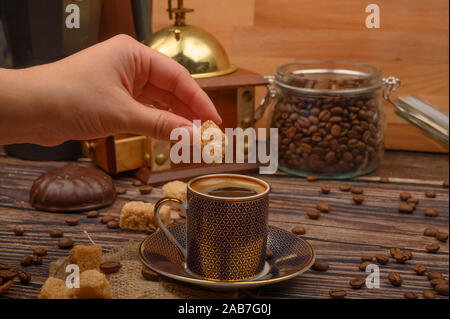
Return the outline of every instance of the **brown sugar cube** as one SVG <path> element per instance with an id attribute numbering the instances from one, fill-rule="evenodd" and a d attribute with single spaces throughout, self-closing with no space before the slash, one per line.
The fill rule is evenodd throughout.
<path id="1" fill-rule="evenodd" d="M 175 198 L 183 202 L 186 202 L 187 184 L 181 181 L 171 181 L 173 182 L 166 183 L 162 188 L 163 193 L 163 197 L 166 197 Z M 173 204 L 171 204 L 167 205 L 175 209 L 179 210 L 179 207 Z"/>
<path id="2" fill-rule="evenodd" d="M 214 157 L 214 149 L 219 148 L 221 148 L 222 152 L 221 157 L 224 158 L 225 156 L 226 137 L 224 133 L 222 131 L 213 121 L 210 120 L 204 121 L 201 127 L 201 148 L 203 152 L 204 148 L 208 147 L 209 152 L 210 156 Z M 208 129 L 215 129 L 211 131 L 217 130 L 221 137 L 221 141 L 218 141 L 214 139 L 218 138 L 213 135 L 212 135 L 208 138 L 204 137 L 204 135 Z"/>
<path id="3" fill-rule="evenodd" d="M 111 288 L 109 283 L 104 274 L 96 270 L 88 270 L 80 274 L 80 287 L 75 290 L 75 296 L 81 299 L 109 299 L 112 297 Z"/>
<path id="4" fill-rule="evenodd" d="M 94 269 L 98 269 L 102 261 L 102 247 L 99 245 L 91 245 L 87 246 L 83 245 L 76 245 L 70 250 L 68 260 L 69 263 L 78 265 L 81 274 L 82 273 L 87 270 Z"/>
<path id="5" fill-rule="evenodd" d="M 67 288 L 65 282 L 62 280 L 57 278 L 51 277 L 49 277 L 46 281 L 42 287 L 39 295 L 39 299 L 71 299 L 72 295 L 72 289 Z"/>
<path id="6" fill-rule="evenodd" d="M 129 202 L 124 205 L 121 211 L 120 220 L 120 228 L 128 230 L 145 231 L 150 224 L 157 225 L 156 220 L 154 209 L 155 205 L 151 203 L 137 202 Z M 160 208 L 160 215 L 163 222 L 167 226 L 170 222 L 170 207 L 166 205 Z"/>

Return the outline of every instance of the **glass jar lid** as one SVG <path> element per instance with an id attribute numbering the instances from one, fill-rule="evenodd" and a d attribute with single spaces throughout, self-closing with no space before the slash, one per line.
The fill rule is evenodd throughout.
<path id="1" fill-rule="evenodd" d="M 301 93 L 316 94 L 324 94 L 328 93 L 335 94 L 355 94 L 367 92 L 380 88 L 384 84 L 381 72 L 378 68 L 367 64 L 343 61 L 303 61 L 283 65 L 278 68 L 275 76 L 274 81 L 277 86 L 297 91 Z"/>

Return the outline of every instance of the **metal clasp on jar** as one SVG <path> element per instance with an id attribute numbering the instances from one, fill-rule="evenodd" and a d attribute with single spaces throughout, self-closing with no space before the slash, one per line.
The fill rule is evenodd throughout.
<path id="1" fill-rule="evenodd" d="M 399 79 L 392 76 L 383 79 L 384 84 L 383 95 L 384 99 L 394 106 L 396 114 L 415 126 L 419 128 L 428 134 L 433 138 L 443 144 L 448 148 L 449 146 L 449 116 L 430 103 L 414 95 L 404 97 L 400 97 L 394 102 L 391 98 L 391 94 L 399 88 L 401 83 Z"/>

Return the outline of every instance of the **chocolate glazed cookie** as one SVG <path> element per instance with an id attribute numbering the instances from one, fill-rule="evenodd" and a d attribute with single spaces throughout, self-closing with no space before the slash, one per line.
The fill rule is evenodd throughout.
<path id="1" fill-rule="evenodd" d="M 97 169 L 71 164 L 45 173 L 35 180 L 30 191 L 30 204 L 37 209 L 52 212 L 67 212 L 93 210 L 110 205 L 116 200 L 116 191 L 111 177 Z"/>

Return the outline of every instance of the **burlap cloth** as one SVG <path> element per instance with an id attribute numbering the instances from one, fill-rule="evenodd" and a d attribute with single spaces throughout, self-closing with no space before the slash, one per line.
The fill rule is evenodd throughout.
<path id="1" fill-rule="evenodd" d="M 111 287 L 113 298 L 130 299 L 174 299 L 179 298 L 183 299 L 194 298 L 235 298 L 240 295 L 236 292 L 216 292 L 193 286 L 186 284 L 180 284 L 160 276 L 157 281 L 148 281 L 143 278 L 141 272 L 142 268 L 145 267 L 138 257 L 138 243 L 131 241 L 124 246 L 115 248 L 107 252 L 103 252 L 103 261 L 118 261 L 123 265 L 117 273 L 106 275 Z M 65 270 L 67 263 L 67 258 L 60 258 L 55 262 L 51 263 L 50 268 L 49 275 L 58 278 L 65 280 L 67 274 Z"/>

